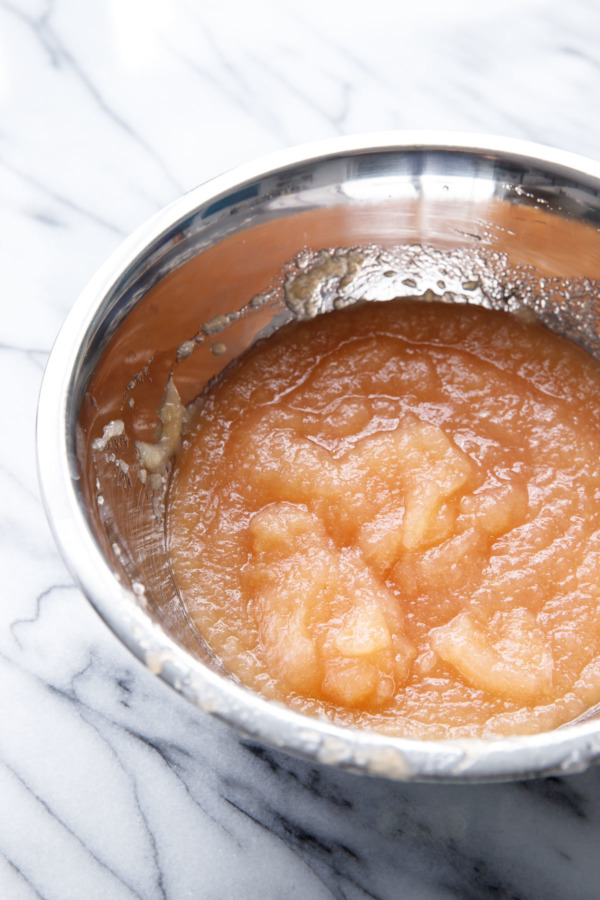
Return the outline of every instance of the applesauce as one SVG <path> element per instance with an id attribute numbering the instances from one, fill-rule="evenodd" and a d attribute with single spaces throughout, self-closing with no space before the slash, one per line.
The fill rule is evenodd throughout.
<path id="1" fill-rule="evenodd" d="M 572 720 L 600 700 L 600 365 L 580 348 L 532 321 L 478 307 L 405 300 L 363 304 L 283 327 L 240 358 L 201 396 L 175 461 L 167 504 L 167 541 L 173 577 L 189 615 L 214 655 L 234 677 L 267 697 L 341 724 L 418 737 L 494 736 L 547 730 Z"/>

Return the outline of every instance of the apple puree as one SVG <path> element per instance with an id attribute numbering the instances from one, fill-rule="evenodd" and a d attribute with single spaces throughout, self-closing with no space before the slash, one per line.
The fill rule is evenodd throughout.
<path id="1" fill-rule="evenodd" d="M 234 363 L 198 401 L 195 418 L 177 454 L 168 500 L 168 545 L 174 579 L 191 618 L 222 665 L 248 686 L 295 709 L 354 726 L 430 738 L 525 733 L 551 729 L 580 715 L 600 699 L 600 365 L 580 348 L 534 322 L 482 308 L 416 300 L 359 305 L 282 328 Z"/>

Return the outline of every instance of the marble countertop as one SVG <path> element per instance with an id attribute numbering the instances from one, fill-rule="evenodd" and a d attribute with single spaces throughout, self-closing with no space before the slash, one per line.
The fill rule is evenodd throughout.
<path id="1" fill-rule="evenodd" d="M 3 387 L 0 451 L 0 555 L 3 586 L 0 607 L 0 897 L 17 900 L 232 898 L 372 898 L 557 900 L 600 897 L 600 772 L 506 785 L 439 786 L 391 784 L 329 770 L 257 746 L 198 712 L 143 668 L 115 639 L 74 585 L 54 545 L 40 502 L 34 448 L 36 402 L 44 366 L 57 331 L 79 292 L 106 256 L 141 222 L 180 193 L 238 163 L 294 144 L 335 135 L 392 128 L 465 130 L 531 139 L 600 159 L 600 6 L 593 0 L 507 0 L 501 5 L 472 0 L 353 4 L 321 0 L 298 3 L 165 0 L 0 0 L 0 377 Z"/>

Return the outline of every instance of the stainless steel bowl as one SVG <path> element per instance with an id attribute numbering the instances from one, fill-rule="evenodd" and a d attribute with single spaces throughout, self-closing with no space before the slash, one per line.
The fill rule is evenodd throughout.
<path id="1" fill-rule="evenodd" d="M 44 502 L 57 542 L 75 578 L 110 628 L 136 655 L 193 703 L 261 742 L 322 762 L 366 773 L 407 780 L 493 780 L 581 770 L 600 757 L 600 721 L 594 718 L 544 734 L 496 740 L 423 741 L 337 727 L 269 702 L 230 679 L 213 660 L 181 608 L 166 562 L 161 515 L 163 484 L 139 481 L 133 438 L 150 439 L 167 377 L 174 370 L 184 403 L 259 335 L 292 317 L 313 315 L 335 304 L 431 291 L 450 302 L 467 302 L 512 309 L 528 306 L 551 327 L 571 336 L 597 355 L 600 347 L 600 165 L 575 156 L 516 141 L 452 135 L 404 133 L 340 139 L 282 153 L 219 178 L 177 200 L 129 238 L 89 284 L 73 308 L 55 344 L 44 379 L 38 411 L 38 462 Z M 321 263 L 362 247 L 356 278 L 336 279 Z M 301 280 L 307 272 L 324 276 Z"/>

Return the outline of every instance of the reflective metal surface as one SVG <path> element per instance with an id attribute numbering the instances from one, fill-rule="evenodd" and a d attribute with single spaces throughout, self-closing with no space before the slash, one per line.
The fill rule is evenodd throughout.
<path id="1" fill-rule="evenodd" d="M 164 385 L 172 372 L 184 403 L 191 401 L 208 381 L 261 334 L 291 317 L 308 315 L 361 298 L 376 300 L 433 292 L 449 302 L 469 302 L 510 309 L 529 307 L 545 322 L 600 355 L 600 164 L 520 142 L 447 135 L 388 134 L 329 142 L 286 152 L 222 177 L 185 195 L 135 233 L 105 265 L 78 299 L 56 343 L 44 378 L 38 414 L 38 454 L 41 485 L 50 522 L 70 569 L 102 617 L 132 651 L 195 704 L 261 741 L 323 762 L 398 779 L 445 780 L 500 779 L 581 770 L 600 756 L 600 723 L 594 719 L 545 734 L 500 740 L 418 741 L 344 729 L 291 712 L 248 691 L 222 673 L 189 622 L 177 598 L 165 556 L 162 507 L 165 484 L 141 482 L 134 440 L 151 440 Z M 360 270 L 350 282 L 326 276 L 299 293 L 290 288 L 303 273 L 315 271 L 320 262 L 355 247 L 362 248 Z"/>

